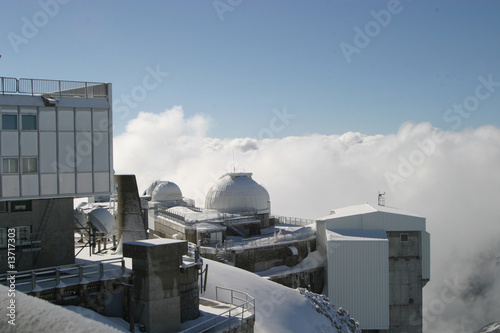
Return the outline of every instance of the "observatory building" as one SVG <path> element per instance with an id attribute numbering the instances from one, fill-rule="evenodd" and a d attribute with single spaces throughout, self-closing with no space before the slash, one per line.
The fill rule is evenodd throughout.
<path id="1" fill-rule="evenodd" d="M 6 272 L 8 260 L 8 238 L 15 237 L 15 269 L 21 270 L 74 263 L 74 238 L 73 197 L 109 196 L 113 189 L 111 84 L 84 82 L 31 79 L 20 79 L 1 77 L 0 83 L 0 272 Z"/>
<path id="2" fill-rule="evenodd" d="M 269 227 L 270 215 L 270 198 L 266 189 L 253 180 L 251 173 L 227 173 L 220 177 L 207 194 L 204 209 L 194 207 L 194 201 L 188 198 L 184 198 L 180 189 L 175 183 L 166 181 L 155 181 L 143 193 L 143 198 L 149 201 L 148 206 L 148 228 L 159 236 L 163 237 L 187 240 L 196 244 L 213 244 L 224 240 L 227 234 L 245 237 L 260 234 L 260 229 Z"/>
<path id="3" fill-rule="evenodd" d="M 430 235 L 426 230 L 426 219 L 412 213 L 380 205 L 363 204 L 334 210 L 327 216 L 317 220 L 317 237 L 318 247 L 327 257 L 327 273 L 328 297 L 349 310 L 352 316 L 358 320 L 364 332 L 422 332 L 422 289 L 430 278 Z"/>

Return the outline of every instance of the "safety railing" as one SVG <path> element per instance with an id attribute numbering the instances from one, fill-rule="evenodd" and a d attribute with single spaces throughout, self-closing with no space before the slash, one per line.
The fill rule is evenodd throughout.
<path id="1" fill-rule="evenodd" d="M 276 215 L 272 215 L 271 218 L 274 218 L 278 220 L 278 223 L 285 224 L 297 225 L 302 226 L 306 226 L 310 224 L 315 223 L 315 220 L 309 219 L 290 217 L 288 217 Z"/>
<path id="2" fill-rule="evenodd" d="M 305 240 L 316 237 L 316 234 L 315 230 L 309 230 L 305 231 L 297 232 L 293 233 L 285 234 L 276 233 L 270 236 L 266 237 L 260 237 L 238 240 L 231 240 L 227 241 L 226 247 L 227 249 L 244 248 L 248 248 L 263 247 L 277 245 L 281 243 L 285 243 L 298 241 Z"/>
<path id="3" fill-rule="evenodd" d="M 35 292 L 57 288 L 61 288 L 80 284 L 84 284 L 97 281 L 104 281 L 114 278 L 118 278 L 127 276 L 124 258 L 110 259 L 84 264 L 76 264 L 18 272 L 14 275 L 16 283 L 16 289 L 26 293 Z M 0 284 L 7 285 L 12 277 L 12 274 L 0 274 Z M 120 264 L 118 265 L 110 265 L 112 264 Z"/>
<path id="4" fill-rule="evenodd" d="M 216 301 L 232 305 L 234 305 L 230 309 L 218 315 L 189 328 L 183 331 L 183 333 L 200 332 L 212 332 L 225 331 L 229 332 L 234 328 L 240 326 L 244 321 L 256 316 L 255 315 L 255 299 L 247 293 L 227 288 L 216 286 Z"/>
<path id="5" fill-rule="evenodd" d="M 0 94 L 15 93 L 33 95 L 40 95 L 54 97 L 69 97 L 92 98 L 108 98 L 108 85 L 105 83 L 92 82 L 72 81 L 37 79 L 21 78 L 19 79 L 7 77 L 0 77 Z"/>
<path id="6" fill-rule="evenodd" d="M 0 80 L 0 90 L 2 94 L 9 93 L 17 93 L 18 89 L 18 85 L 17 80 L 16 78 L 5 77 L 1 77 Z"/>

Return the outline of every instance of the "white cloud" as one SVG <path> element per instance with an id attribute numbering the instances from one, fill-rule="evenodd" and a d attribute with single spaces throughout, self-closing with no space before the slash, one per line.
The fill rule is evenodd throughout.
<path id="1" fill-rule="evenodd" d="M 424 302 L 429 309 L 425 324 L 433 331 L 453 331 L 451 321 L 464 331 L 478 329 L 489 321 L 500 320 L 500 313 L 488 309 L 500 309 L 497 301 L 500 297 L 498 285 L 499 266 L 491 263 L 498 255 L 500 228 L 500 211 L 496 208 L 500 200 L 500 129 L 492 125 L 458 132 L 438 131 L 428 123 L 405 123 L 396 134 L 371 136 L 350 132 L 340 135 L 313 135 L 259 140 L 250 138 L 220 139 L 205 136 L 211 124 L 211 118 L 202 115 L 186 118 L 180 106 L 159 114 L 142 112 L 128 124 L 126 132 L 114 139 L 115 169 L 117 173 L 136 173 L 140 191 L 155 179 L 169 180 L 178 184 L 185 196 L 195 199 L 198 206 L 203 206 L 205 194 L 218 176 L 234 168 L 253 172 L 253 178 L 267 188 L 270 194 L 273 212 L 283 215 L 312 218 L 324 217 L 331 209 L 367 202 L 376 203 L 378 191 L 387 191 L 386 204 L 427 216 L 427 227 L 432 239 L 432 280 L 424 289 Z M 462 285 L 471 286 L 478 269 L 491 276 L 497 274 L 497 286 L 483 281 L 484 296 L 474 296 L 469 291 L 468 298 L 458 298 L 442 309 L 438 308 L 440 296 L 450 279 L 457 277 Z M 485 259 L 478 265 L 479 254 Z M 480 292 L 482 288 L 475 286 L 472 290 Z"/>

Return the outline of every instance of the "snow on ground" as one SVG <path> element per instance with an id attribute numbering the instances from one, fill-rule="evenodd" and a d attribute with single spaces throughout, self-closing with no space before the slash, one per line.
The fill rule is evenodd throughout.
<path id="1" fill-rule="evenodd" d="M 60 332 L 83 333 L 99 332 L 114 333 L 122 333 L 123 331 L 101 322 L 96 321 L 64 308 L 50 303 L 44 300 L 29 296 L 21 292 L 15 292 L 15 297 L 8 297 L 9 289 L 0 284 L 0 303 L 5 310 L 4 314 L 0 316 L 0 326 L 2 332 Z M 7 316 L 7 304 L 11 304 L 11 300 L 14 300 L 15 310 L 15 327 L 7 322 L 12 319 Z M 106 320 L 107 324 L 112 321 Z"/>
<path id="2" fill-rule="evenodd" d="M 130 324 L 122 318 L 116 317 L 110 317 L 104 316 L 92 310 L 83 307 L 75 306 L 64 306 L 63 308 L 69 310 L 78 314 L 79 315 L 89 319 L 94 320 L 107 325 L 116 329 L 122 332 L 130 332 Z"/>
<path id="3" fill-rule="evenodd" d="M 262 277 L 267 278 L 280 275 L 300 272 L 306 270 L 322 267 L 326 265 L 326 259 L 319 251 L 315 251 L 310 253 L 297 265 L 293 267 L 289 267 L 285 265 L 276 266 L 264 271 L 256 272 L 256 274 Z"/>
<path id="4" fill-rule="evenodd" d="M 255 332 L 262 333 L 270 332 L 274 333 L 301 332 L 352 332 L 349 328 L 350 322 L 350 317 L 346 315 L 335 315 L 342 328 L 335 330 L 332 326 L 331 320 L 316 309 L 316 305 L 311 304 L 310 300 L 298 291 L 264 279 L 253 273 L 231 266 L 210 260 L 204 258 L 204 263 L 209 265 L 207 290 L 204 297 L 215 299 L 215 287 L 218 286 L 246 292 L 255 298 L 256 310 Z"/>
<path id="5" fill-rule="evenodd" d="M 500 322 L 495 322 L 497 323 L 492 323 L 487 325 L 475 333 L 500 333 Z"/>

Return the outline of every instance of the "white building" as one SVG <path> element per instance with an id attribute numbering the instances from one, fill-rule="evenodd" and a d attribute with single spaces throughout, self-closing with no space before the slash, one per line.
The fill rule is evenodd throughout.
<path id="1" fill-rule="evenodd" d="M 422 304 L 422 289 L 430 278 L 430 236 L 426 229 L 426 218 L 407 212 L 389 207 L 364 204 L 334 210 L 327 216 L 317 220 L 317 234 L 318 248 L 327 255 L 327 277 L 328 297 L 349 310 L 351 315 L 359 321 L 362 329 L 367 331 L 384 332 L 421 332 Z"/>
<path id="2" fill-rule="evenodd" d="M 19 269 L 74 262 L 73 243 L 73 197 L 108 196 L 113 190 L 112 139 L 112 109 L 111 84 L 99 83 L 29 79 L 0 78 L 0 261 L 5 261 L 7 230 L 14 228 L 16 232 Z M 50 243 L 57 240 L 61 243 L 58 247 Z"/>

